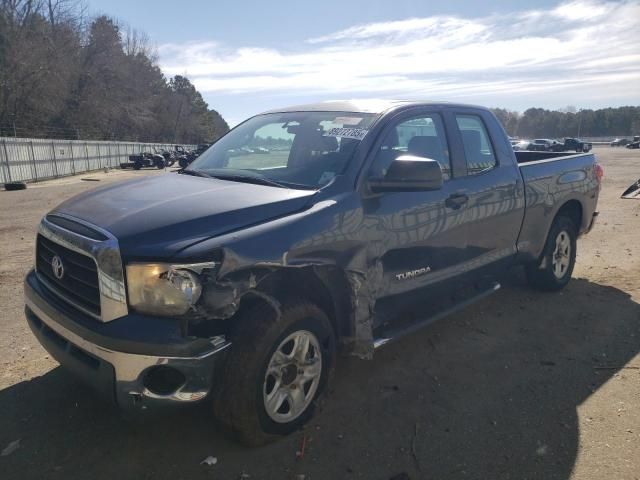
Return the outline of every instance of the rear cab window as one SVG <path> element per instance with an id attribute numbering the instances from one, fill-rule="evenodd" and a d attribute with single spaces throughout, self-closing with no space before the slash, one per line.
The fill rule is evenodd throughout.
<path id="1" fill-rule="evenodd" d="M 457 125 L 461 136 L 465 155 L 467 170 L 467 175 L 475 175 L 492 169 L 497 166 L 497 160 L 487 130 L 481 117 L 477 115 L 467 114 L 456 114 L 455 116 Z"/>

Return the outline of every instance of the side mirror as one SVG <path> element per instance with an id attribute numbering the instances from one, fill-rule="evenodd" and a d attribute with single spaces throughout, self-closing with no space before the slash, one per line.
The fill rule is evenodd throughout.
<path id="1" fill-rule="evenodd" d="M 422 191 L 437 190 L 441 188 L 443 183 L 443 176 L 440 164 L 436 160 L 410 155 L 401 155 L 392 162 L 384 178 L 380 179 L 369 179 L 369 185 L 372 191 L 376 193 L 390 191 Z"/>

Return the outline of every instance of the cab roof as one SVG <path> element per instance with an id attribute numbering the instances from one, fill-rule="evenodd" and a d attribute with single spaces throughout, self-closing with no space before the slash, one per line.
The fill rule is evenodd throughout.
<path id="1" fill-rule="evenodd" d="M 365 113 L 382 114 L 389 110 L 402 107 L 436 105 L 444 105 L 485 109 L 485 107 L 447 102 L 425 101 L 399 100 L 369 99 L 357 99 L 353 100 L 338 100 L 298 105 L 274 109 L 262 113 L 270 113 L 301 112 L 307 111 Z"/>

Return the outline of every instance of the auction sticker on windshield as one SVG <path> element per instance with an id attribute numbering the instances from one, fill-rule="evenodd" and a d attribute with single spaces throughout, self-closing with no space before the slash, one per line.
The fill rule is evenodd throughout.
<path id="1" fill-rule="evenodd" d="M 340 124 L 344 126 L 355 126 L 362 122 L 363 118 L 359 117 L 336 117 L 333 121 L 333 123 Z"/>
<path id="2" fill-rule="evenodd" d="M 324 134 L 326 136 L 349 138 L 358 140 L 362 140 L 369 131 L 365 129 L 351 128 L 333 128 Z"/>

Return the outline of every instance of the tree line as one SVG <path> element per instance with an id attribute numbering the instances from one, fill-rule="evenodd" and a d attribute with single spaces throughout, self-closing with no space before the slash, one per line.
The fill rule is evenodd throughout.
<path id="1" fill-rule="evenodd" d="M 104 15 L 89 19 L 80 0 L 0 0 L 0 135 L 35 136 L 105 140 L 121 140 L 194 144 L 213 141 L 228 131 L 228 125 L 218 112 L 210 108 L 188 78 L 178 75 L 167 80 L 157 64 L 157 58 L 146 35 L 120 24 L 116 20 Z"/>
<path id="2" fill-rule="evenodd" d="M 640 106 L 626 106 L 614 108 L 606 108 L 594 110 L 590 109 L 579 110 L 570 106 L 560 111 L 548 110 L 540 108 L 531 108 L 522 113 L 499 108 L 491 109 L 503 125 L 509 135 L 522 138 L 550 138 L 573 137 L 608 137 L 640 135 Z"/>

